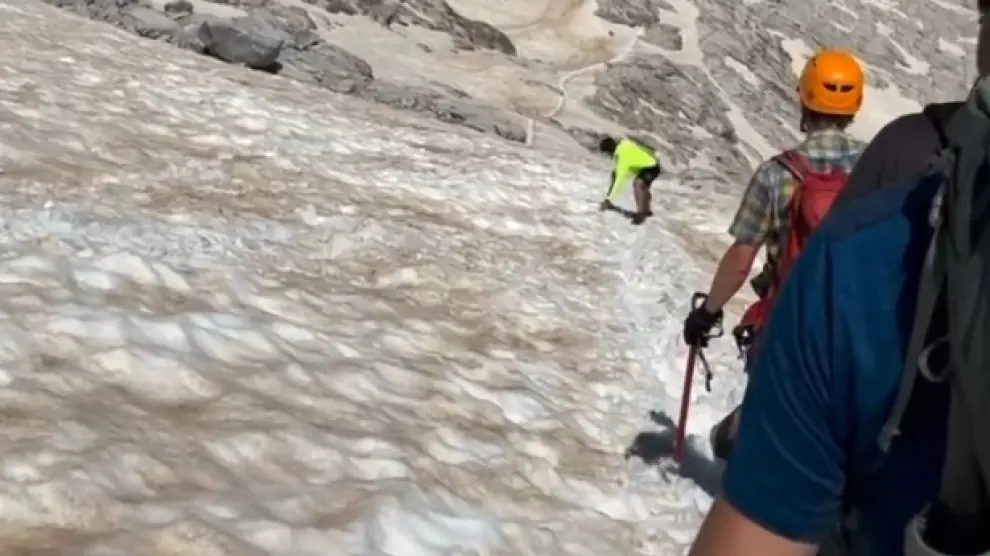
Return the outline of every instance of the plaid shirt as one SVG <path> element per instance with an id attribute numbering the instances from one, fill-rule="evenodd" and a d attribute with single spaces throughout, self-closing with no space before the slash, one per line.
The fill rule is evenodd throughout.
<path id="1" fill-rule="evenodd" d="M 729 233 L 737 242 L 757 246 L 766 246 L 768 264 L 774 265 L 786 236 L 785 226 L 788 219 L 788 204 L 797 184 L 792 174 L 775 158 L 770 158 L 758 167 L 747 187 L 738 210 L 729 229 Z M 831 129 L 811 133 L 796 150 L 805 156 L 816 171 L 826 172 L 835 167 L 850 173 L 865 145 L 844 132 Z"/>

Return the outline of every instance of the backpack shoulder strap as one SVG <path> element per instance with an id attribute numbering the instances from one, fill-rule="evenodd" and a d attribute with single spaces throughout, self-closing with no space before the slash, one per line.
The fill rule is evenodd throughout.
<path id="1" fill-rule="evenodd" d="M 897 433 L 916 381 L 921 378 L 936 382 L 947 380 L 950 394 L 945 453 L 938 495 L 924 517 L 917 517 L 910 525 L 906 554 L 990 554 L 990 463 L 990 374 L 990 349 L 984 339 L 990 322 L 990 270 L 986 263 L 990 249 L 990 238 L 974 224 L 985 221 L 990 214 L 985 185 L 990 177 L 990 152 L 987 148 L 990 135 L 990 114 L 981 100 L 990 92 L 990 80 L 985 80 L 971 96 L 965 109 L 957 113 L 943 129 L 948 163 L 942 173 L 925 179 L 940 179 L 940 189 L 934 200 L 931 215 L 934 233 L 922 271 L 913 324 L 901 384 L 891 415 L 879 440 L 881 448 L 887 450 Z M 946 354 L 938 377 L 926 368 L 934 344 L 929 327 L 934 322 L 944 325 Z M 945 315 L 935 316 L 940 309 Z"/>
<path id="2" fill-rule="evenodd" d="M 803 182 L 808 173 L 812 173 L 813 169 L 805 156 L 796 149 L 781 152 L 775 159 L 797 178 L 801 182 Z"/>
<path id="3" fill-rule="evenodd" d="M 798 179 L 802 183 L 809 174 L 820 173 L 829 176 L 847 177 L 848 173 L 838 167 L 834 167 L 824 172 L 817 172 L 809 160 L 808 157 L 796 149 L 792 149 L 781 153 L 775 158 Z"/>
<path id="4" fill-rule="evenodd" d="M 937 136 L 940 148 L 944 149 L 948 148 L 949 140 L 946 132 L 946 128 L 951 117 L 958 111 L 958 107 L 950 105 L 929 104 L 922 109 L 922 113 L 931 125 Z"/>

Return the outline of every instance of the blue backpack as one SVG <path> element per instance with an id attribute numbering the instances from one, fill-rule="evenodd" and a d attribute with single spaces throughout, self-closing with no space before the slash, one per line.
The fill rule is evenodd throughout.
<path id="1" fill-rule="evenodd" d="M 896 442 L 903 419 L 909 408 L 913 389 L 919 381 L 946 382 L 951 393 L 944 467 L 938 495 L 925 510 L 911 521 L 905 533 L 905 556 L 990 556 L 990 78 L 984 78 L 975 86 L 968 99 L 945 127 L 939 169 L 943 181 L 930 213 L 934 234 L 928 249 L 917 298 L 915 320 L 908 345 L 902 384 L 891 413 L 878 442 L 886 451 Z"/>

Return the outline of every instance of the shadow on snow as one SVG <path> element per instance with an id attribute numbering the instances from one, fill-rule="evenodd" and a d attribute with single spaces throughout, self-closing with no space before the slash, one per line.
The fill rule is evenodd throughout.
<path id="1" fill-rule="evenodd" d="M 650 411 L 650 419 L 665 429 L 661 431 L 644 431 L 639 433 L 625 452 L 626 460 L 636 456 L 648 465 L 654 465 L 665 459 L 672 459 L 673 455 L 676 431 L 676 425 L 668 416 L 656 411 Z M 683 477 L 693 481 L 710 496 L 714 498 L 719 489 L 722 472 L 722 466 L 717 462 L 710 459 L 687 444 L 685 448 L 684 456 L 680 464 L 675 466 L 674 470 Z"/>

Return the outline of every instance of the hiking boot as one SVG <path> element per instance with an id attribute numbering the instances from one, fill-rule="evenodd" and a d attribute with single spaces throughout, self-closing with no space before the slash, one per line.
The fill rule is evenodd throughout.
<path id="1" fill-rule="evenodd" d="M 639 225 L 643 223 L 652 213 L 637 213 L 630 217 L 632 224 Z"/>

